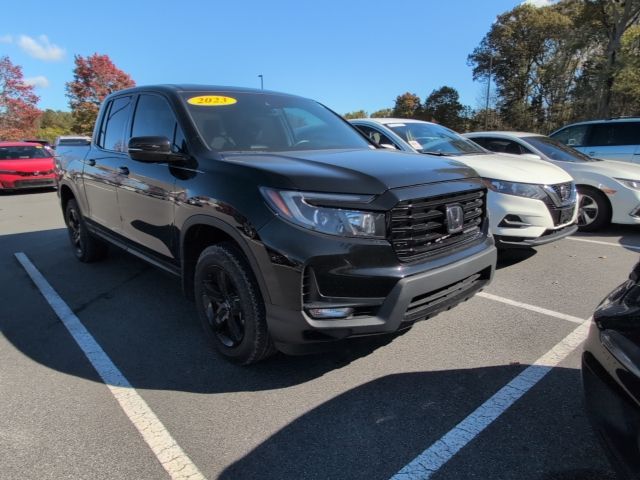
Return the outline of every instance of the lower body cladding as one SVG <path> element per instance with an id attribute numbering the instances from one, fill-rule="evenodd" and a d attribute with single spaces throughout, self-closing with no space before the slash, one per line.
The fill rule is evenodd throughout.
<path id="1" fill-rule="evenodd" d="M 274 264 L 274 274 L 271 278 L 273 287 L 291 294 L 277 304 L 266 302 L 267 321 L 270 333 L 278 349 L 289 354 L 302 354 L 313 350 L 313 346 L 345 338 L 390 333 L 409 328 L 417 321 L 424 320 L 442 311 L 447 310 L 468 299 L 490 282 L 494 273 L 497 254 L 491 237 L 485 234 L 479 240 L 418 263 L 401 264 L 387 241 L 378 241 L 377 245 L 358 245 L 346 239 L 318 239 L 322 254 L 309 259 L 298 268 Z M 309 242 L 297 243 L 303 249 Z"/>
<path id="2" fill-rule="evenodd" d="M 550 207 L 544 201 L 489 191 L 488 195 L 488 206 L 492 232 L 495 238 L 496 246 L 501 249 L 514 248 L 529 248 L 549 243 L 563 238 L 576 232 L 577 228 L 578 203 L 562 207 Z"/>

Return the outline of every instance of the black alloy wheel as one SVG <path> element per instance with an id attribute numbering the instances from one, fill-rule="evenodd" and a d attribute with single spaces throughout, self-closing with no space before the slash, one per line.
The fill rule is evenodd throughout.
<path id="1" fill-rule="evenodd" d="M 199 257 L 195 267 L 194 284 L 196 309 L 206 337 L 217 351 L 227 359 L 235 363 L 246 365 L 258 362 L 273 354 L 276 350 L 268 330 L 265 305 L 253 272 L 246 258 L 235 245 L 223 243 L 205 248 Z"/>
<path id="2" fill-rule="evenodd" d="M 241 306 L 241 300 L 237 288 L 233 283 L 229 275 L 221 268 L 213 265 L 207 272 L 203 280 L 202 299 L 207 320 L 210 328 L 224 346 L 234 348 L 240 345 L 245 335 L 245 328 L 244 317 Z"/>
<path id="3" fill-rule="evenodd" d="M 75 199 L 72 199 L 67 202 L 65 209 L 65 220 L 70 241 L 75 255 L 78 260 L 88 263 L 96 261 L 105 257 L 108 249 L 105 243 L 92 235 L 88 230 L 81 212 Z"/>

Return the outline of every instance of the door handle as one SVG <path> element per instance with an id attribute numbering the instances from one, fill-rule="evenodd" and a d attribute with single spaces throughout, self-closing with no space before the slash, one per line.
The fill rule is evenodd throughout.
<path id="1" fill-rule="evenodd" d="M 129 169 L 125 166 L 121 166 L 118 168 L 118 172 L 123 175 L 129 175 Z"/>
<path id="2" fill-rule="evenodd" d="M 88 161 L 87 159 L 87 164 L 92 167 L 96 165 L 96 160 L 94 159 L 89 159 Z"/>

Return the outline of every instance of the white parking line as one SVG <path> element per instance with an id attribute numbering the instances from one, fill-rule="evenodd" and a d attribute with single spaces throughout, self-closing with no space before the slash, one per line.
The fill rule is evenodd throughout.
<path id="1" fill-rule="evenodd" d="M 580 324 L 584 322 L 584 319 L 539 307 L 521 302 L 498 296 L 484 292 L 480 292 L 475 295 L 483 298 L 503 303 L 509 305 L 521 308 L 553 317 Z"/>
<path id="2" fill-rule="evenodd" d="M 206 480 L 204 476 L 176 442 L 141 396 L 136 391 L 76 316 L 23 252 L 18 252 L 15 256 L 91 363 L 118 402 L 125 413 L 151 449 L 162 466 L 173 480 Z"/>
<path id="3" fill-rule="evenodd" d="M 427 480 L 444 465 L 458 452 L 469 443 L 546 375 L 584 341 L 588 332 L 590 319 L 582 323 L 561 341 L 502 388 L 456 426 L 392 477 L 392 480 Z"/>
<path id="4" fill-rule="evenodd" d="M 626 248 L 640 251 L 640 246 L 636 246 L 628 244 L 622 243 L 617 243 L 593 240 L 583 238 L 571 237 L 566 237 L 567 240 L 578 241 L 583 242 L 603 245 Z"/>

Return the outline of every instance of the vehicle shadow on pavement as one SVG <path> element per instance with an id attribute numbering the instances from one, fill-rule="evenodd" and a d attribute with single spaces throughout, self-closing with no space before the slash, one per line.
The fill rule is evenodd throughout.
<path id="1" fill-rule="evenodd" d="M 621 225 L 613 224 L 600 231 L 592 233 L 579 232 L 573 235 L 574 237 L 616 243 L 620 244 L 624 248 L 635 253 L 640 253 L 640 226 L 634 225 Z M 629 248 L 626 246 L 632 246 L 637 248 Z"/>
<path id="2" fill-rule="evenodd" d="M 179 278 L 161 272 L 138 259 L 115 248 L 111 248 L 107 260 L 98 263 L 84 264 L 77 261 L 70 250 L 65 228 L 38 232 L 0 236 L 0 280 L 7 298 L 0 306 L 0 328 L 4 336 L 20 351 L 38 363 L 67 374 L 100 381 L 75 342 L 14 257 L 15 252 L 24 251 L 47 280 L 78 317 L 117 366 L 136 388 L 206 393 L 271 390 L 299 384 L 321 376 L 330 371 L 341 368 L 391 342 L 405 332 L 382 336 L 348 340 L 327 346 L 323 353 L 295 357 L 278 354 L 264 362 L 250 367 L 243 367 L 231 364 L 218 355 L 206 341 L 197 318 L 194 305 L 182 295 Z"/>
<path id="3" fill-rule="evenodd" d="M 474 369 L 396 374 L 383 377 L 355 388 L 328 401 L 293 421 L 226 469 L 219 478 L 226 480 L 245 478 L 275 479 L 290 478 L 319 479 L 388 479 L 435 442 L 521 371 L 523 367 L 505 365 Z M 590 429 L 582 407 L 579 370 L 557 368 L 447 463 L 432 478 L 437 479 L 582 480 L 614 480 L 613 475 Z M 406 478 L 424 478 L 423 474 Z"/>
<path id="4" fill-rule="evenodd" d="M 498 259 L 496 267 L 497 270 L 503 269 L 522 262 L 534 256 L 538 253 L 534 248 L 523 248 L 521 249 L 507 249 L 498 251 Z"/>

